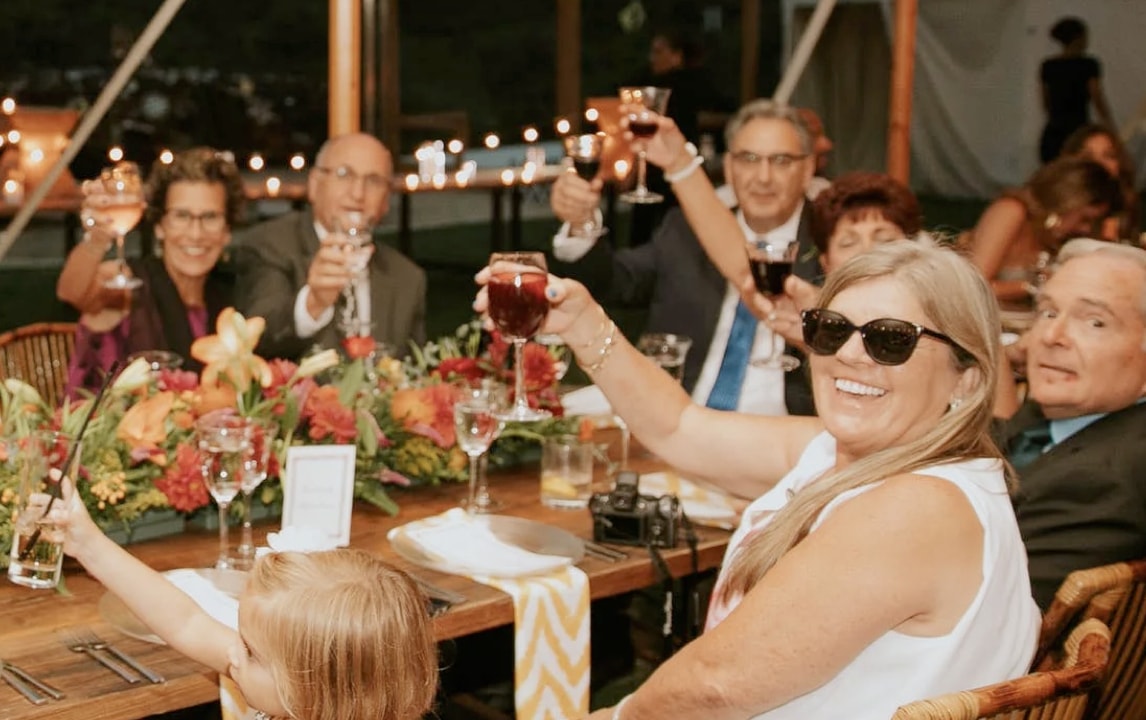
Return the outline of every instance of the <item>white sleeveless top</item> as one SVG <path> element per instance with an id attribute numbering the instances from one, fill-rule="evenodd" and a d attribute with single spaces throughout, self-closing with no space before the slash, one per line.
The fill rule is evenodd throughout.
<path id="1" fill-rule="evenodd" d="M 982 585 L 952 632 L 940 637 L 918 637 L 891 630 L 873 642 L 826 684 L 777 708 L 757 716 L 756 720 L 799 720 L 833 718 L 856 720 L 887 720 L 903 704 L 949 692 L 968 689 L 1021 676 L 1027 672 L 1034 653 L 1041 616 L 1031 596 L 1026 555 L 1009 498 L 1000 460 L 985 458 L 919 469 L 915 473 L 941 478 L 955 484 L 969 500 L 983 528 Z M 724 560 L 725 569 L 749 532 L 764 526 L 792 495 L 835 465 L 836 440 L 824 431 L 807 446 L 795 467 L 773 488 L 750 505 L 730 541 Z M 705 629 L 715 626 L 734 609 L 740 598 L 727 605 L 716 601 L 722 585 L 718 581 Z M 812 528 L 813 532 L 838 505 L 873 487 L 878 483 L 842 493 L 824 508 Z"/>

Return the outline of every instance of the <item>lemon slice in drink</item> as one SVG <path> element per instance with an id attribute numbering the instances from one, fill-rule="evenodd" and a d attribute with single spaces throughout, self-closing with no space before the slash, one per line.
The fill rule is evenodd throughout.
<path id="1" fill-rule="evenodd" d="M 569 499 L 576 499 L 578 496 L 578 492 L 575 486 L 562 476 L 553 474 L 544 474 L 541 480 L 541 490 L 542 494 L 552 498 Z"/>

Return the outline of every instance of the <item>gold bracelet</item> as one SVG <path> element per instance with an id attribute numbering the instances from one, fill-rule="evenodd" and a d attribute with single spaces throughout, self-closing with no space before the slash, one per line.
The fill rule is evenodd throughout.
<path id="1" fill-rule="evenodd" d="M 601 311 L 602 318 L 597 330 L 590 338 L 587 342 L 581 343 L 577 346 L 587 349 L 595 345 L 599 337 L 606 331 L 607 325 L 610 319 L 603 307 L 598 306 Z"/>
<path id="2" fill-rule="evenodd" d="M 615 342 L 617 328 L 615 322 L 610 320 L 608 332 L 604 339 L 601 347 L 598 353 L 596 361 L 588 365 L 578 362 L 587 373 L 592 374 L 602 369 L 606 363 L 610 355 Z"/>

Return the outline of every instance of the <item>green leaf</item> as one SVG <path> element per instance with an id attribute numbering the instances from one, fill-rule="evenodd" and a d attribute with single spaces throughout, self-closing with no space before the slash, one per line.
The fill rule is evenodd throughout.
<path id="1" fill-rule="evenodd" d="M 356 413 L 356 426 L 359 444 L 365 456 L 371 458 L 376 455 L 378 448 L 378 439 L 374 429 L 374 424 L 367 411 L 363 409 L 359 409 Z"/>

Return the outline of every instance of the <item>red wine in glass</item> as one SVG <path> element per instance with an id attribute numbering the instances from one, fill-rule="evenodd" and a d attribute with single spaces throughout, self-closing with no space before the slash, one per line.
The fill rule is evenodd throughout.
<path id="1" fill-rule="evenodd" d="M 649 138 L 655 135 L 658 129 L 658 125 L 655 121 L 651 121 L 634 119 L 630 119 L 629 128 L 635 137 L 640 138 Z"/>
<path id="2" fill-rule="evenodd" d="M 547 314 L 549 306 L 545 293 L 548 280 L 547 275 L 542 272 L 498 272 L 493 274 L 488 286 L 489 306 L 490 317 L 501 332 L 512 338 L 528 338 L 537 333 Z"/>
<path id="3" fill-rule="evenodd" d="M 761 293 L 776 296 L 784 293 L 784 282 L 792 272 L 793 262 L 789 261 L 777 261 L 766 259 L 759 259 L 753 258 L 750 262 L 751 271 L 757 288 Z"/>
<path id="4" fill-rule="evenodd" d="M 574 168 L 579 177 L 587 181 L 593 180 L 598 174 L 600 167 L 600 159 L 588 160 L 574 158 L 573 163 Z"/>

